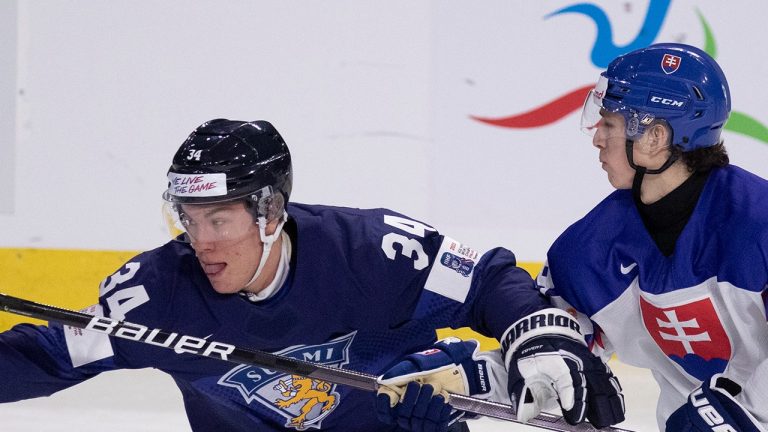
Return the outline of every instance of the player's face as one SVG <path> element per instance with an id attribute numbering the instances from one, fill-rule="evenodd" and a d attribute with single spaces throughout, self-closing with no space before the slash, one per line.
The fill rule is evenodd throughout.
<path id="1" fill-rule="evenodd" d="M 602 164 L 602 168 L 607 172 L 608 179 L 612 186 L 618 189 L 627 189 L 631 188 L 635 172 L 633 168 L 629 165 L 626 154 L 626 146 L 625 123 L 624 118 L 620 114 L 612 113 L 602 110 L 601 113 L 601 119 L 593 138 L 593 145 L 599 149 L 599 160 Z"/>
<path id="2" fill-rule="evenodd" d="M 243 289 L 253 276 L 260 260 L 263 248 L 257 224 L 242 202 L 205 205 L 183 205 L 183 211 L 191 244 L 204 271 L 215 291 L 224 294 L 237 292 Z"/>

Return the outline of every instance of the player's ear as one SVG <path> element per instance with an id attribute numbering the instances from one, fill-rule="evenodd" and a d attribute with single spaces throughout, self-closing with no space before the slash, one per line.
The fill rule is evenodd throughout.
<path id="1" fill-rule="evenodd" d="M 645 144 L 646 150 L 649 155 L 656 155 L 668 149 L 671 142 L 671 134 L 669 129 L 665 124 L 659 123 L 655 123 L 646 130 L 646 137 Z"/>

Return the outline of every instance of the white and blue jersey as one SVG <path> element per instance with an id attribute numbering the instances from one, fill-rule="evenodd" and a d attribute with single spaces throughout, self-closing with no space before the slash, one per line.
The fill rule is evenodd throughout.
<path id="1" fill-rule="evenodd" d="M 562 307 L 578 313 L 584 329 L 592 329 L 593 350 L 604 355 L 614 353 L 623 362 L 651 370 L 662 390 L 658 406 L 658 420 L 662 431 L 667 417 L 686 401 L 688 394 L 714 373 L 722 373 L 746 387 L 744 398 L 765 393 L 768 377 L 755 375 L 756 368 L 768 358 L 768 326 L 766 322 L 766 285 L 768 281 L 768 182 L 735 166 L 712 169 L 693 213 L 676 242 L 673 255 L 663 256 L 646 229 L 629 190 L 616 190 L 583 218 L 567 229 L 554 243 L 547 255 L 547 263 L 537 279 L 540 289 Z M 762 421 L 768 420 L 768 408 L 751 407 Z"/>
<path id="2" fill-rule="evenodd" d="M 498 339 L 516 319 L 548 306 L 525 271 L 515 266 L 515 256 L 501 247 L 482 253 L 440 234 L 431 227 L 385 209 L 366 210 L 290 204 L 287 228 L 293 244 L 290 271 L 282 287 L 273 297 L 255 304 L 238 295 L 222 295 L 212 289 L 189 244 L 173 241 L 157 249 L 138 255 L 101 284 L 99 304 L 89 308 L 89 312 L 169 331 L 367 373 L 380 374 L 401 357 L 424 348 L 435 340 L 435 328 L 470 326 L 481 333 Z M 397 429 L 377 422 L 374 408 L 375 394 L 252 366 L 239 365 L 90 332 L 54 324 L 47 326 L 20 325 L 0 335 L 0 401 L 5 402 L 52 394 L 108 370 L 154 367 L 172 376 L 181 391 L 192 430 L 273 431 L 314 429 L 340 431 L 388 431 Z"/>

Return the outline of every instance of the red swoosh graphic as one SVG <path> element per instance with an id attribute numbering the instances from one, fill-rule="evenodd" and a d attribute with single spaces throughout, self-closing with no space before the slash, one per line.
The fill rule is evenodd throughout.
<path id="1" fill-rule="evenodd" d="M 572 91 L 535 109 L 520 114 L 499 118 L 489 118 L 474 116 L 469 116 L 473 119 L 485 123 L 497 126 L 509 128 L 528 128 L 544 126 L 553 123 L 574 111 L 581 108 L 588 92 L 595 87 L 592 85 L 588 85 Z"/>

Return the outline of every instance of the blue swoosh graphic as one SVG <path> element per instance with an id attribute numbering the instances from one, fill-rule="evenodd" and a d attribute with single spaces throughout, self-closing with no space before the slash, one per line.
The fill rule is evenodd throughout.
<path id="1" fill-rule="evenodd" d="M 671 0 L 650 0 L 648 10 L 644 22 L 635 39 L 625 46 L 617 46 L 613 41 L 613 35 L 611 23 L 603 10 L 593 4 L 585 3 L 576 4 L 560 9 L 545 16 L 545 19 L 562 14 L 573 13 L 586 15 L 594 21 L 597 28 L 597 34 L 591 54 L 591 61 L 596 67 L 605 68 L 615 58 L 630 51 L 648 46 L 653 42 L 659 32 L 669 7 Z"/>

